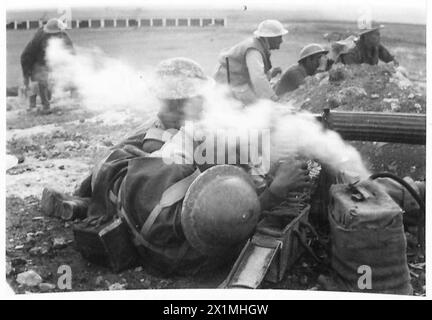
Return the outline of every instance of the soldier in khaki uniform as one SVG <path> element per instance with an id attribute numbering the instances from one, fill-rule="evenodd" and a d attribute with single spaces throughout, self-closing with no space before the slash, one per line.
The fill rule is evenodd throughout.
<path id="1" fill-rule="evenodd" d="M 372 26 L 371 24 L 361 29 L 358 34 L 360 39 L 356 42 L 355 47 L 350 50 L 346 53 L 339 55 L 339 62 L 346 64 L 359 64 L 366 63 L 372 65 L 376 65 L 380 60 L 386 63 L 393 61 L 397 63 L 394 57 L 381 43 L 380 34 L 380 30 L 384 26 Z"/>
<path id="2" fill-rule="evenodd" d="M 313 75 L 319 71 L 321 64 L 325 64 L 324 69 L 327 69 L 327 59 L 325 59 L 325 55 L 329 52 L 318 44 L 309 44 L 302 49 L 300 53 L 299 59 L 297 64 L 291 66 L 287 70 L 283 75 L 275 87 L 275 91 L 278 96 L 282 95 L 287 92 L 297 89 L 300 85 L 304 83 L 306 77 Z"/>
<path id="3" fill-rule="evenodd" d="M 260 99 L 268 99 L 276 101 L 278 97 L 273 90 L 270 84 L 269 80 L 277 74 L 281 72 L 279 67 L 273 69 L 270 59 L 270 51 L 279 49 L 282 42 L 282 36 L 289 33 L 278 20 L 266 20 L 260 23 L 253 37 L 249 38 L 222 52 L 219 57 L 219 62 L 216 73 L 214 77 L 217 82 L 227 84 L 230 86 L 233 96 L 247 105 L 251 104 Z"/>
<path id="4" fill-rule="evenodd" d="M 62 40 L 66 48 L 73 52 L 73 45 L 71 40 L 65 31 L 66 25 L 58 19 L 53 18 L 49 20 L 45 25 L 38 30 L 31 41 L 26 46 L 21 56 L 21 63 L 25 87 L 29 90 L 30 80 L 38 83 L 38 91 L 43 108 L 42 109 L 41 114 L 47 114 L 51 113 L 50 108 L 51 90 L 48 79 L 50 70 L 49 70 L 46 59 L 46 52 L 50 39 L 57 38 Z M 36 108 L 36 93 L 33 91 L 29 98 L 29 111 Z"/>

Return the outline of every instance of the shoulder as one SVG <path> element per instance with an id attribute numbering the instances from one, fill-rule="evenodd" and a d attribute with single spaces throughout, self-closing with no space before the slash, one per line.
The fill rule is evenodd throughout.
<path id="1" fill-rule="evenodd" d="M 288 68 L 282 76 L 282 79 L 297 79 L 304 78 L 306 74 L 302 66 L 298 64 L 294 64 Z"/>
<path id="2" fill-rule="evenodd" d="M 341 62 L 349 64 L 352 63 L 361 63 L 361 50 L 358 43 L 352 48 L 345 53 L 341 54 L 340 57 Z"/>

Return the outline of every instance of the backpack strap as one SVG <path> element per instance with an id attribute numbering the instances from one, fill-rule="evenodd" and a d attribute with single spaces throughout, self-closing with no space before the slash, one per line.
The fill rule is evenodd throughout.
<path id="1" fill-rule="evenodd" d="M 121 204 L 121 190 L 123 189 L 124 179 L 121 183 L 118 194 L 117 210 L 119 215 L 126 223 L 128 225 L 133 237 L 133 243 L 137 246 L 143 246 L 161 255 L 166 255 L 167 253 L 162 250 L 145 239 L 142 234 L 138 231 L 139 227 L 137 224 L 132 221 L 127 212 L 126 212 Z M 177 264 L 183 257 L 189 249 L 189 245 L 187 241 L 184 241 L 179 250 L 173 257 L 172 253 L 170 256 L 175 259 L 175 263 L 173 266 L 174 269 Z"/>
<path id="2" fill-rule="evenodd" d="M 150 230 L 155 221 L 163 209 L 170 206 L 183 199 L 188 189 L 191 184 L 196 178 L 200 173 L 200 169 L 196 169 L 192 174 L 180 180 L 171 186 L 163 192 L 160 202 L 155 206 L 147 218 L 145 222 L 142 227 L 140 232 L 143 237 L 147 237 Z"/>

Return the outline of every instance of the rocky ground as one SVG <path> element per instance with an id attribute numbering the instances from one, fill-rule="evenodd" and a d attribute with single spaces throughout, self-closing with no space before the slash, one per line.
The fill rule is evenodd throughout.
<path id="1" fill-rule="evenodd" d="M 314 76 L 306 78 L 306 83 L 296 90 L 287 93 L 282 97 L 282 101 L 292 104 L 298 108 L 316 113 L 322 112 L 324 108 L 334 109 L 344 111 L 396 112 L 415 113 L 426 113 L 426 93 L 425 80 L 414 78 L 402 67 L 395 67 L 393 63 L 371 66 L 366 64 L 360 65 L 345 66 L 341 64 L 335 64 L 329 72 L 318 73 Z"/>
<path id="2" fill-rule="evenodd" d="M 100 113 L 84 109 L 78 102 L 73 100 L 54 103 L 53 113 L 47 116 L 39 115 L 36 111 L 26 112 L 24 103 L 17 97 L 8 97 L 7 130 L 6 138 L 9 169 L 6 173 L 6 245 L 7 281 L 16 293 L 65 291 L 58 286 L 62 265 L 70 266 L 72 273 L 72 290 L 162 289 L 167 288 L 216 288 L 229 273 L 229 267 L 210 274 L 203 274 L 192 277 L 170 277 L 144 267 L 138 267 L 116 274 L 106 268 L 89 263 L 76 251 L 72 232 L 73 221 L 66 222 L 56 218 L 44 216 L 40 206 L 40 197 L 44 187 L 53 187 L 63 192 L 71 193 L 88 173 L 93 164 L 105 154 L 109 147 L 126 136 L 130 129 L 140 124 L 143 119 L 125 110 Z M 340 79 L 336 85 L 330 81 L 331 74 L 325 73 L 312 79 L 294 95 L 290 95 L 285 99 L 314 112 L 320 111 L 326 102 L 331 107 L 346 110 L 358 110 L 396 112 L 425 112 L 425 97 L 421 88 L 416 91 L 397 91 L 392 85 L 399 86 L 399 82 L 393 82 L 396 72 L 393 66 L 385 66 L 374 71 L 382 82 L 379 86 L 373 87 L 369 81 L 376 81 L 373 75 L 362 83 L 357 83 L 352 77 L 359 72 L 366 74 L 371 71 L 367 68 L 341 71 L 349 81 L 348 86 L 356 89 L 343 89 L 347 87 Z M 372 171 L 390 171 L 402 176 L 409 175 L 416 179 L 425 179 L 425 147 L 377 143 L 358 143 L 354 145 L 359 149 Z M 265 282 L 262 288 L 325 290 L 319 275 L 327 271 L 305 255 L 286 276 L 282 282 L 277 285 Z M 425 291 L 425 271 L 424 259 L 414 255 L 412 249 L 409 253 L 412 282 L 416 295 L 423 295 Z M 308 97 L 305 92 L 313 87 L 321 88 Z M 406 233 L 411 245 L 412 235 Z M 385 99 L 397 99 L 398 103 L 394 100 L 390 102 Z M 331 98 L 336 96 L 337 104 Z"/>

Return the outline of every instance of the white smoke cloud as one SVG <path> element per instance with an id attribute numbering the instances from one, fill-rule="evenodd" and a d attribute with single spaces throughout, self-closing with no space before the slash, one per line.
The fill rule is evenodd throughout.
<path id="1" fill-rule="evenodd" d="M 48 45 L 46 55 L 48 64 L 51 70 L 50 75 L 54 85 L 54 95 L 60 96 L 64 91 L 73 87 L 77 90 L 84 106 L 89 109 L 101 111 L 124 109 L 143 111 L 151 113 L 156 112 L 159 106 L 158 101 L 154 96 L 152 87 L 154 71 L 149 67 L 138 71 L 119 60 L 107 56 L 97 49 L 75 48 L 75 54 L 66 49 L 60 39 L 51 39 Z"/>
<path id="2" fill-rule="evenodd" d="M 220 133 L 235 140 L 248 139 L 250 148 L 261 150 L 263 158 L 267 157 L 270 164 L 284 157 L 294 157 L 299 155 L 321 161 L 337 172 L 343 171 L 366 179 L 369 175 L 357 150 L 343 140 L 336 132 L 329 130 L 324 131 L 320 123 L 309 113 L 295 113 L 293 107 L 263 100 L 245 108 L 228 94 L 229 90 L 222 86 L 213 85 L 207 87 L 203 94 L 204 98 L 204 109 L 199 121 L 195 121 L 192 136 L 201 137 L 220 137 Z M 47 58 L 51 69 L 56 91 L 60 92 L 71 86 L 76 87 L 85 107 L 103 112 L 121 109 L 139 111 L 142 115 L 155 114 L 158 110 L 160 105 L 154 94 L 155 85 L 154 69 L 146 66 L 140 73 L 121 61 L 106 56 L 99 50 L 77 49 L 74 55 L 63 47 L 61 41 L 51 40 L 47 49 Z M 251 132 L 270 132 L 269 149 L 264 146 L 266 140 L 250 140 Z M 184 112 L 191 119 L 190 112 L 196 113 L 196 107 Z M 236 152 L 233 148 L 226 153 Z M 266 150 L 270 150 L 270 154 L 266 154 Z"/>
<path id="3" fill-rule="evenodd" d="M 250 131 L 270 131 L 270 149 L 262 145 L 252 146 L 264 152 L 269 149 L 270 155 L 263 154 L 263 157 L 268 157 L 269 163 L 273 163 L 280 158 L 302 156 L 319 161 L 327 165 L 336 172 L 343 172 L 348 176 L 354 176 L 364 179 L 371 174 L 365 166 L 359 153 L 354 147 L 344 141 L 339 134 L 331 130 L 324 130 L 320 122 L 311 114 L 307 112 L 297 113 L 292 106 L 278 104 L 270 101 L 262 100 L 251 106 L 244 108 L 237 101 L 228 97 L 226 89 L 214 88 L 205 93 L 207 103 L 203 117 L 199 125 L 201 129 L 205 131 L 207 135 L 214 135 L 217 130 L 223 130 L 240 138 L 250 136 Z M 249 140 L 250 143 L 266 144 L 266 140 Z"/>

